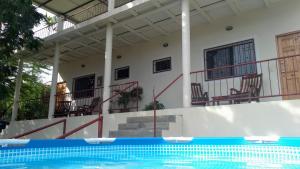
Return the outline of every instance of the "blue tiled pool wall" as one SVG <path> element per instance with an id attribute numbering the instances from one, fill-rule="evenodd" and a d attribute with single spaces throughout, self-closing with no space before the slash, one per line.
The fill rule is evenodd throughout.
<path id="1" fill-rule="evenodd" d="M 33 140 L 29 142 L 29 144 L 23 147 L 8 147 L 0 149 L 0 163 L 22 162 L 35 161 L 50 159 L 57 159 L 83 157 L 90 157 L 108 160 L 129 160 L 148 159 L 160 157 L 161 158 L 166 158 L 169 160 L 181 158 L 188 160 L 196 159 L 205 161 L 209 160 L 220 159 L 233 161 L 244 162 L 258 161 L 274 163 L 300 163 L 300 140 L 296 139 L 282 139 L 278 142 L 274 143 L 255 144 L 247 142 L 243 139 L 195 139 L 191 142 L 187 143 L 171 143 L 167 142 L 162 139 L 152 139 L 117 139 L 114 143 L 96 144 L 89 144 L 82 140 Z"/>

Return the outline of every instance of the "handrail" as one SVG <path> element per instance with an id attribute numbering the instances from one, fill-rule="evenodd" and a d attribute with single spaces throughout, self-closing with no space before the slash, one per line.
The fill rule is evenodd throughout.
<path id="1" fill-rule="evenodd" d="M 232 68 L 241 67 L 249 65 L 258 65 L 260 66 L 260 70 L 263 71 L 261 64 L 267 64 L 268 69 L 268 73 L 270 85 L 270 90 L 271 88 L 272 89 L 270 75 L 270 62 L 273 61 L 275 62 L 276 69 L 275 73 L 277 73 L 277 78 L 279 79 L 278 71 L 279 63 L 280 61 L 284 61 L 285 64 L 287 58 L 288 59 L 298 57 L 300 57 L 300 55 L 291 55 L 289 56 L 267 59 L 256 61 L 246 62 L 233 65 L 227 65 L 215 68 L 205 69 L 197 71 L 194 71 L 190 72 L 191 75 L 199 73 L 205 73 L 211 71 L 215 71 L 224 69 L 228 68 Z M 154 126 L 154 138 L 156 135 L 156 100 L 172 86 L 178 80 L 182 77 L 182 74 L 181 74 L 169 84 L 160 92 L 156 95 L 155 94 L 153 89 L 153 104 L 154 122 L 153 120 Z M 290 93 L 288 94 L 282 94 L 279 87 L 280 85 L 278 81 L 279 94 L 276 94 L 272 93 L 272 90 L 271 91 L 271 95 L 269 96 L 263 94 L 263 96 L 251 96 L 252 99 L 259 98 L 263 98 L 281 96 L 294 95 Z M 215 81 L 224 79 L 237 77 L 235 76 L 225 76 L 227 77 L 215 78 L 212 80 Z M 226 98 L 228 99 L 223 99 L 224 101 L 227 100 L 234 100 L 231 98 Z M 294 94 L 298 94 L 299 96 L 299 93 L 294 93 Z M 228 82 L 226 80 L 227 84 L 228 86 Z M 264 91 L 262 88 L 263 92 L 264 94 Z M 295 67 L 294 70 L 295 72 Z"/>
<path id="2" fill-rule="evenodd" d="M 82 93 L 90 91 L 101 90 L 103 90 L 103 87 L 95 87 L 97 88 L 90 89 L 86 89 L 74 92 L 70 92 L 61 94 L 57 94 L 56 96 L 62 96 L 77 93 L 75 94 L 79 93 Z M 113 87 L 119 86 L 132 84 L 136 84 L 138 82 L 136 81 L 132 81 L 128 82 L 119 84 L 117 84 L 112 85 L 108 86 L 112 88 Z"/>
<path id="3" fill-rule="evenodd" d="M 84 128 L 85 128 L 93 124 L 98 121 L 102 121 L 101 123 L 102 125 L 103 119 L 102 115 L 101 117 L 97 117 L 97 118 L 93 120 L 78 127 L 66 133 L 65 133 L 62 135 L 56 138 L 59 139 L 64 139 L 69 136 Z M 98 138 L 100 136 L 102 136 L 102 133 L 99 134 L 98 132 Z M 103 130 L 97 130 L 99 131 L 97 132 L 101 131 Z M 100 126 L 102 126 L 101 124 Z"/>
<path id="4" fill-rule="evenodd" d="M 132 84 L 123 89 L 118 92 L 100 103 L 100 110 L 97 118 L 76 128 L 56 138 L 59 139 L 63 139 L 89 126 L 93 124 L 98 121 L 98 136 L 99 138 L 102 137 L 103 120 L 102 111 L 102 107 L 103 103 L 104 103 L 119 95 L 119 92 L 120 92 L 124 91 L 130 88 L 136 84 L 138 84 L 138 82 L 136 81 L 134 82 L 132 82 Z"/>
<path id="5" fill-rule="evenodd" d="M 182 74 L 181 74 L 177 77 L 170 83 L 160 92 L 156 95 L 155 96 L 155 92 L 153 89 L 153 116 L 154 120 L 153 121 L 154 133 L 154 137 L 156 137 L 156 102 L 158 98 L 159 97 L 174 84 L 184 75 Z"/>
<path id="6" fill-rule="evenodd" d="M 66 124 L 67 120 L 65 119 L 61 119 L 63 120 L 60 120 L 56 122 L 49 124 L 33 130 L 31 131 L 26 132 L 22 134 L 20 134 L 10 138 L 11 139 L 15 139 L 20 138 L 33 133 L 40 131 L 53 126 L 58 124 L 63 123 L 63 134 L 67 133 L 66 132 Z"/>

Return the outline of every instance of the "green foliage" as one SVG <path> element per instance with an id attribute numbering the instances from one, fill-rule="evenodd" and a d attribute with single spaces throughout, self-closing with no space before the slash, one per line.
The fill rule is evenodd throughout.
<path id="1" fill-rule="evenodd" d="M 144 111 L 147 111 L 155 109 L 154 108 L 154 102 L 152 102 L 146 105 L 145 106 Z M 155 104 L 156 110 L 165 109 L 165 106 L 161 103 L 158 101 L 156 101 Z"/>
<path id="2" fill-rule="evenodd" d="M 17 63 L 19 58 L 15 55 L 16 51 L 26 50 L 31 51 L 37 51 L 41 45 L 41 39 L 34 37 L 33 27 L 39 24 L 39 23 L 46 18 L 35 10 L 37 9 L 32 5 L 32 0 L 1 0 L 0 3 L 0 119 L 3 114 L 5 119 L 9 118 L 7 113 L 11 111 L 11 106 L 13 101 L 13 97 L 17 72 Z M 49 67 L 39 63 L 28 63 L 24 65 L 24 71 L 22 84 L 20 101 L 23 102 L 26 100 L 33 98 L 37 98 L 41 96 L 41 92 L 45 90 L 45 86 L 39 81 L 39 74 Z M 29 107 L 33 107 L 37 108 L 37 105 L 33 105 Z"/>
<path id="3" fill-rule="evenodd" d="M 33 27 L 39 24 L 41 20 L 43 20 L 46 18 L 43 15 L 37 12 L 35 7 L 32 4 L 32 0 L 1 0 L 0 3 L 0 50 L 1 58 L 6 57 L 11 57 L 16 50 L 21 50 L 25 49 L 32 50 L 36 50 L 40 47 L 41 43 L 39 38 L 34 37 Z"/>
<path id="4" fill-rule="evenodd" d="M 122 106 L 124 111 L 128 111 L 126 110 L 128 106 L 128 104 L 132 101 L 137 101 L 142 99 L 143 89 L 141 87 L 137 87 L 135 88 L 130 91 L 118 91 L 120 90 L 116 91 L 116 92 L 120 94 L 120 98 L 119 96 L 118 101 L 119 106 Z"/>

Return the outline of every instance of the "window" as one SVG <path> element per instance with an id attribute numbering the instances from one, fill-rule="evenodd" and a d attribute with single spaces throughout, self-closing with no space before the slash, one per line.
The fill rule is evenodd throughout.
<path id="1" fill-rule="evenodd" d="M 115 69 L 115 80 L 120 80 L 129 78 L 130 70 L 129 71 L 129 66 L 125 67 L 123 67 L 121 68 Z"/>
<path id="2" fill-rule="evenodd" d="M 170 71 L 171 69 L 171 57 L 167 57 L 169 58 L 158 59 L 160 60 L 154 60 L 153 63 L 153 73 L 157 73 L 161 72 Z"/>
<path id="3" fill-rule="evenodd" d="M 94 95 L 95 76 L 94 74 L 93 75 L 89 75 L 81 77 L 75 78 L 74 81 L 73 91 L 74 95 L 73 97 L 76 99 L 83 98 L 93 97 Z"/>
<path id="4" fill-rule="evenodd" d="M 255 63 L 247 64 L 256 61 L 255 50 L 254 39 L 248 40 L 223 46 L 210 49 L 206 49 L 204 52 L 205 56 L 204 58 L 207 71 L 206 80 L 212 80 L 224 78 L 234 77 L 257 73 L 257 68 Z"/>

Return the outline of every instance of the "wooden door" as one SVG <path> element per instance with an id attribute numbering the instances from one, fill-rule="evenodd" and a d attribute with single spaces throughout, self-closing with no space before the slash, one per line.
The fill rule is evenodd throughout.
<path id="1" fill-rule="evenodd" d="M 280 58 L 278 63 L 279 65 L 281 80 L 281 93 L 286 96 L 284 96 L 283 99 L 286 100 L 296 99 L 300 99 L 300 32 L 294 32 L 296 33 L 291 33 L 277 36 L 278 53 L 278 57 Z"/>

